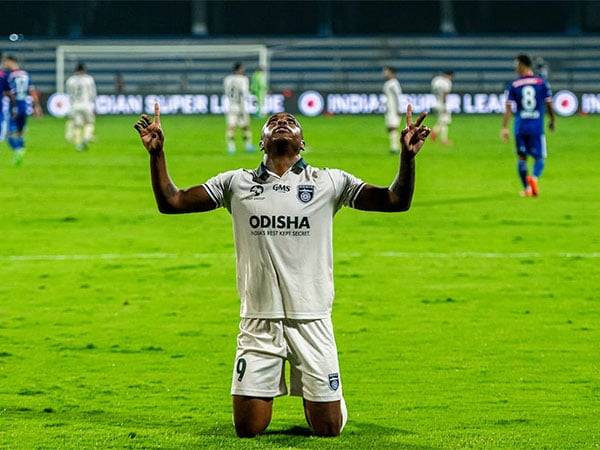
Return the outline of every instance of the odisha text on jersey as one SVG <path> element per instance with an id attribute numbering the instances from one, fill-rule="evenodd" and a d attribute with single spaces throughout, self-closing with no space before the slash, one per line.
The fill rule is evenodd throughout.
<path id="1" fill-rule="evenodd" d="M 259 215 L 261 216 L 252 215 L 249 219 L 250 228 L 266 228 L 289 229 L 310 229 L 310 225 L 308 217 L 304 216 L 275 216 Z"/>

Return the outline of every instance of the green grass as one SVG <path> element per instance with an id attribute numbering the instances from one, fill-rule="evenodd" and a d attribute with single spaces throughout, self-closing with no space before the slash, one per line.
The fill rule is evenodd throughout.
<path id="1" fill-rule="evenodd" d="M 5 143 L 0 154 L 0 448 L 210 447 L 219 448 L 587 448 L 600 446 L 600 178 L 600 117 L 578 117 L 559 120 L 557 134 L 548 137 L 549 157 L 539 199 L 520 199 L 512 146 L 498 141 L 499 117 L 455 116 L 450 133 L 456 145 L 448 149 L 429 142 L 418 157 L 416 194 L 411 212 L 395 215 L 342 210 L 335 220 L 336 296 L 334 322 L 350 419 L 342 437 L 331 440 L 308 437 L 299 398 L 275 399 L 273 421 L 267 433 L 252 441 L 237 440 L 232 429 L 229 391 L 239 307 L 236 291 L 230 218 L 225 210 L 200 215 L 164 216 L 157 213 L 149 183 L 147 156 L 132 129 L 133 117 L 98 119 L 98 142 L 86 153 L 77 153 L 63 141 L 63 122 L 52 118 L 30 121 L 27 153 L 23 167 L 13 167 Z M 382 117 L 335 117 L 302 120 L 310 149 L 304 157 L 313 165 L 342 168 L 376 185 L 392 182 L 398 159 L 388 155 Z M 258 165 L 259 155 L 225 156 L 222 117 L 163 117 L 171 174 L 180 186 L 199 183 L 219 171 Z M 63 260 L 35 259 L 35 255 L 82 255 Z M 148 253 L 164 253 L 163 257 L 141 258 Z"/>

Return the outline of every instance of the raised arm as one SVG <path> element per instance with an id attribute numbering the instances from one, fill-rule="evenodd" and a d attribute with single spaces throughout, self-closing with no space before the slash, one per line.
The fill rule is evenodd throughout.
<path id="1" fill-rule="evenodd" d="M 393 212 L 407 211 L 410 207 L 414 191 L 415 177 L 415 157 L 422 147 L 431 130 L 422 124 L 427 114 L 422 112 L 416 122 L 412 124 L 412 105 L 408 105 L 406 117 L 408 125 L 402 130 L 401 137 L 402 150 L 400 157 L 400 166 L 397 176 L 389 188 L 379 187 L 367 184 L 363 187 L 355 201 L 355 208 L 368 211 Z"/>
<path id="2" fill-rule="evenodd" d="M 150 165 L 152 185 L 157 205 L 160 212 L 166 214 L 174 214 L 209 211 L 217 206 L 208 194 L 203 186 L 196 186 L 186 189 L 178 189 L 169 176 L 167 169 L 165 155 L 163 150 L 164 138 L 160 122 L 160 108 L 156 102 L 154 120 L 144 114 L 133 127 L 139 132 L 143 144 L 150 155 Z"/>

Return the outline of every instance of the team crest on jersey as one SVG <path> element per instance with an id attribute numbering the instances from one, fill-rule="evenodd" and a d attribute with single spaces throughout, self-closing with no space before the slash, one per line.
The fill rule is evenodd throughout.
<path id="1" fill-rule="evenodd" d="M 297 190 L 298 188 L 297 196 L 300 201 L 304 203 L 308 203 L 313 199 L 314 195 L 314 185 L 298 185 Z"/>
<path id="2" fill-rule="evenodd" d="M 339 377 L 338 373 L 333 373 L 328 375 L 329 383 L 329 387 L 334 391 L 336 391 L 339 387 Z"/>

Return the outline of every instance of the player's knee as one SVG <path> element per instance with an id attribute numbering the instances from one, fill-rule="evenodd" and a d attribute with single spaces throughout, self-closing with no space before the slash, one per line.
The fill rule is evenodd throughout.
<path id="1" fill-rule="evenodd" d="M 261 423 L 257 421 L 235 421 L 235 430 L 238 437 L 243 438 L 251 438 L 255 437 L 264 431 L 267 427 L 269 423 Z"/>
<path id="2" fill-rule="evenodd" d="M 338 437 L 341 433 L 341 420 L 329 420 L 325 421 L 321 421 L 316 423 L 312 423 L 312 426 L 314 434 L 319 437 Z"/>

